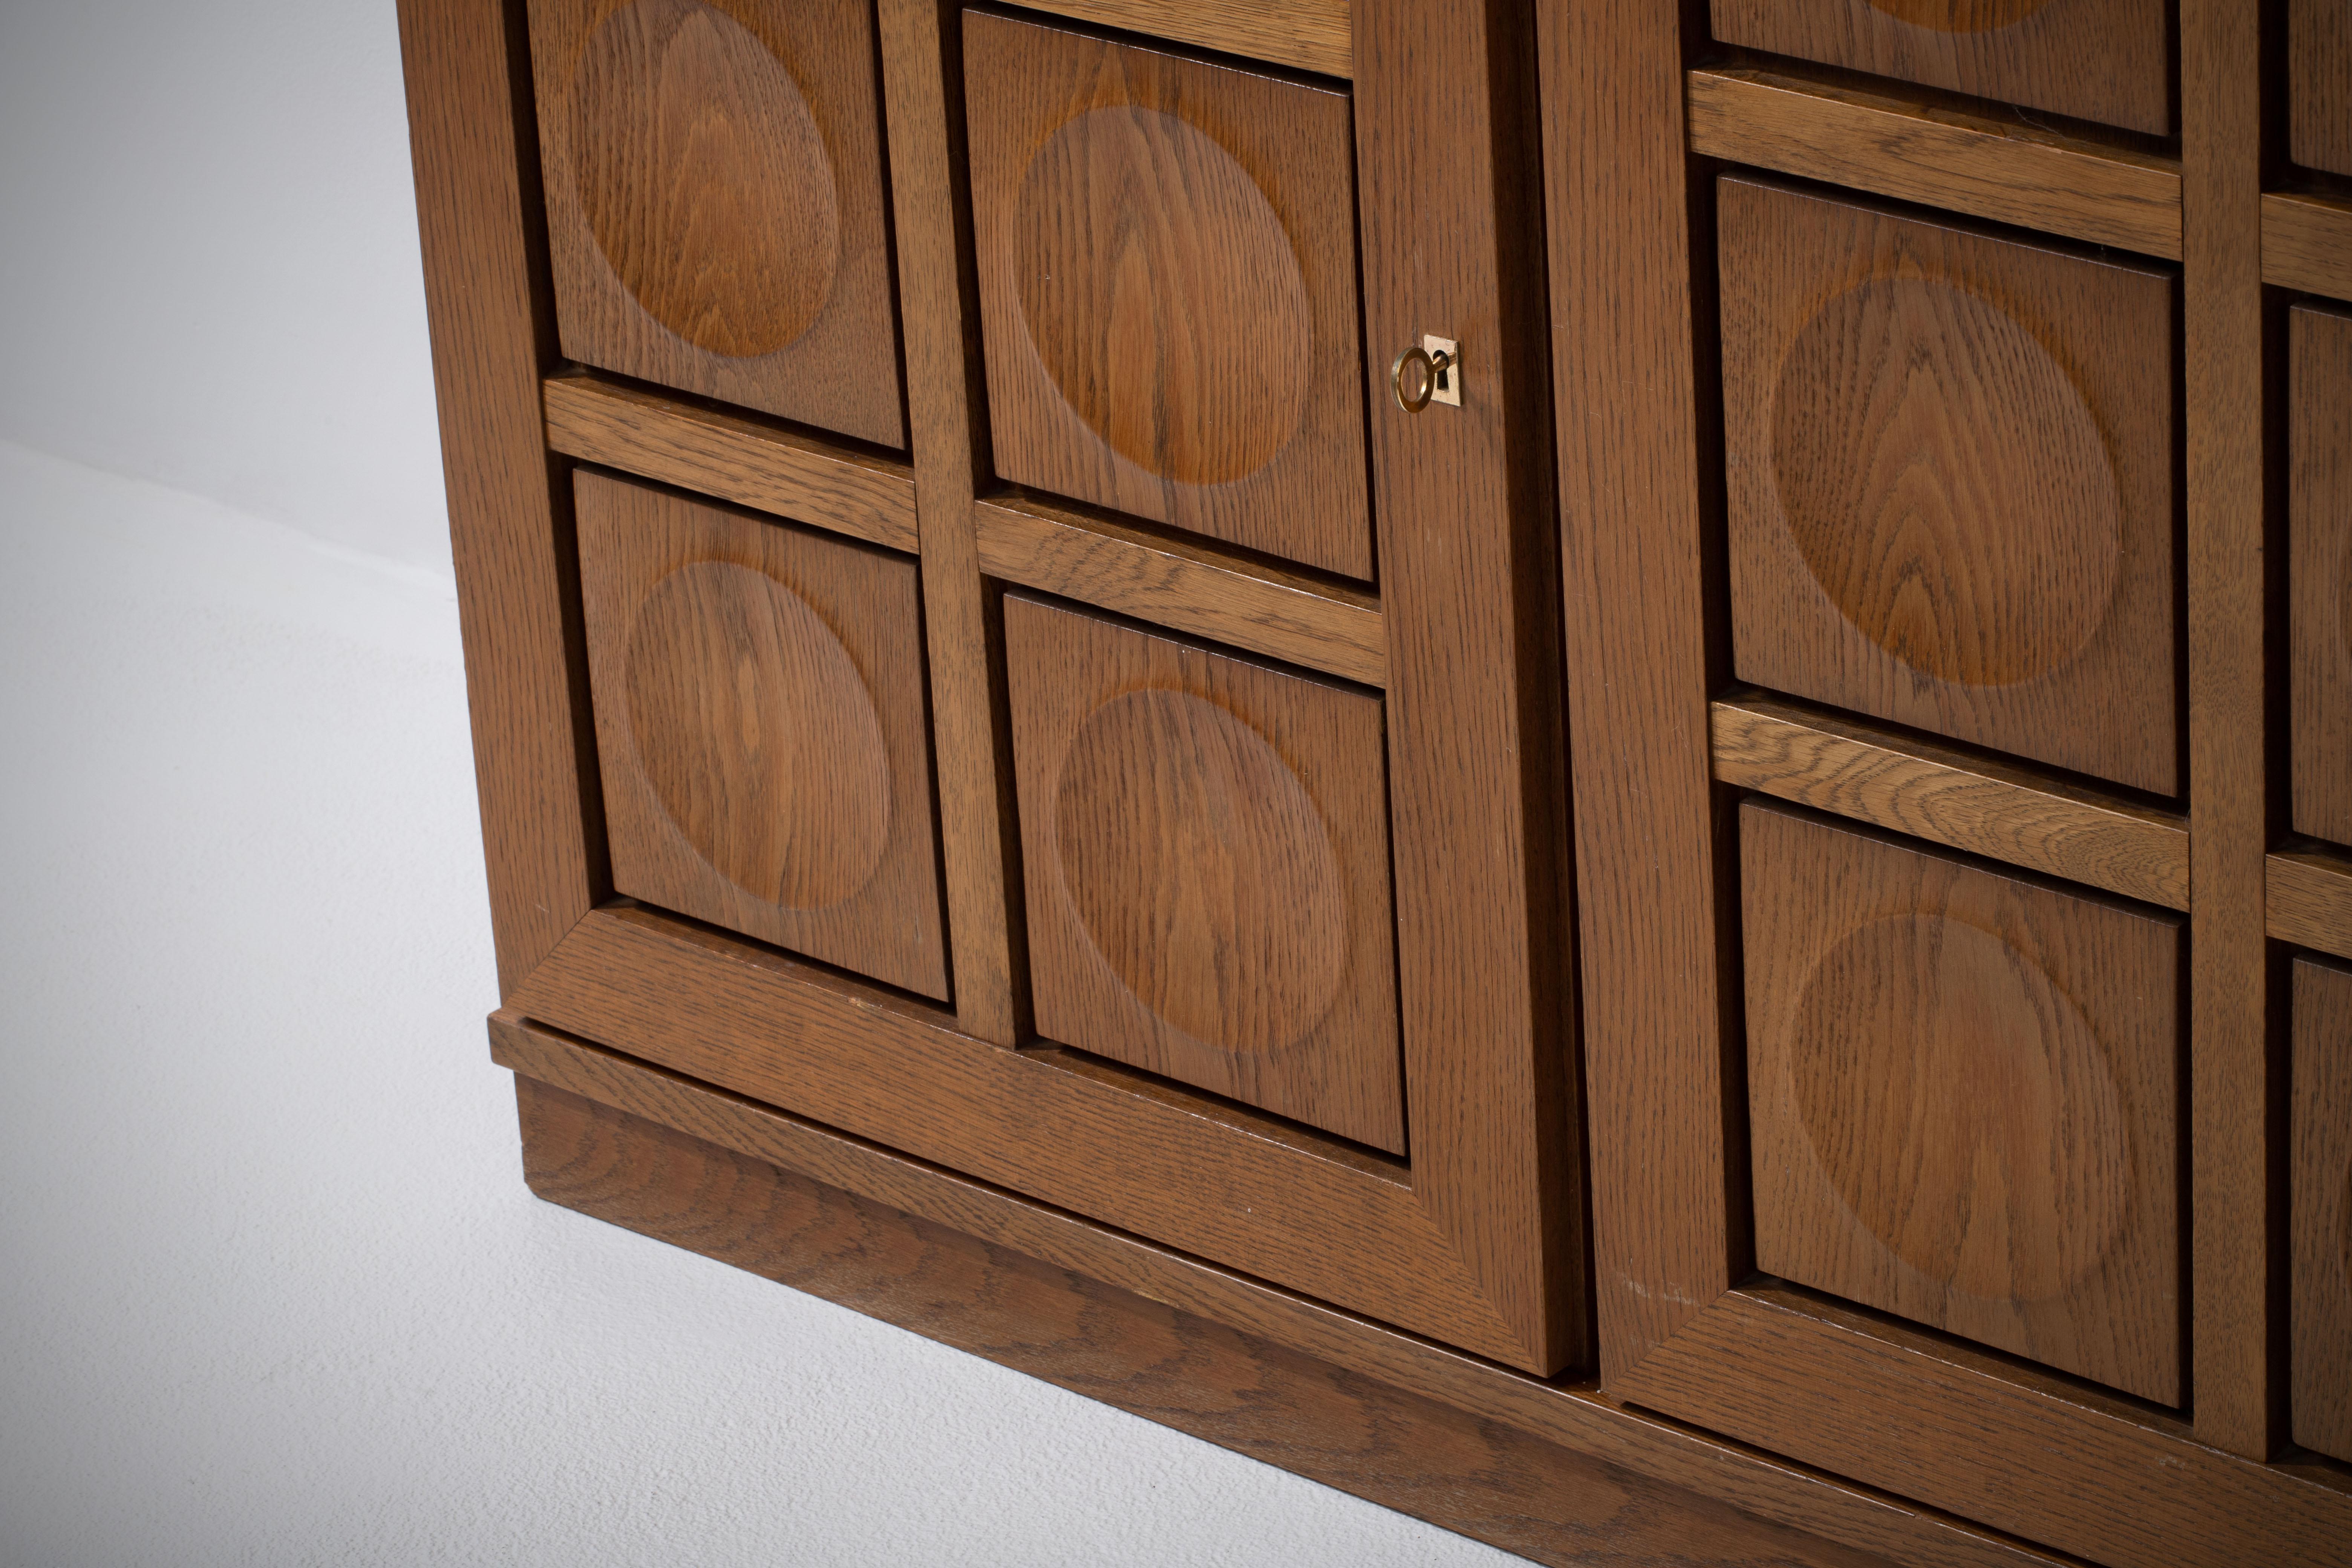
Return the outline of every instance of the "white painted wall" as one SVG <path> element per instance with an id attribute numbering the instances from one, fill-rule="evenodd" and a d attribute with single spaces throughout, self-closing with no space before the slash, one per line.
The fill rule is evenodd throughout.
<path id="1" fill-rule="evenodd" d="M 446 574 L 449 567 L 393 0 L 0 0 L 0 438 L 196 493 L 351 548 Z"/>

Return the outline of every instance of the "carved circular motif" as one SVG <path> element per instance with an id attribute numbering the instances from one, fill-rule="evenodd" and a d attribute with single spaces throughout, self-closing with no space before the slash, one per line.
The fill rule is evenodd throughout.
<path id="1" fill-rule="evenodd" d="M 2089 643 L 2105 619 L 2120 574 L 2123 512 L 2116 476 L 2100 426 L 2066 370 L 2018 321 L 1978 296 L 1940 283 L 1881 278 L 1832 299 L 1798 334 L 1782 364 L 1775 395 L 1772 468 L 1788 525 L 1808 568 L 1843 615 L 1893 657 L 1938 679 L 1979 687 L 2014 684 L 2065 664 Z"/>
<path id="2" fill-rule="evenodd" d="M 816 319 L 831 292 L 839 258 L 839 221 L 830 158 L 807 101 L 783 64 L 745 26 L 719 9 L 689 0 L 635 0 L 606 16 L 582 50 L 573 88 L 573 153 L 580 202 L 593 235 L 618 277 L 646 311 L 678 336 L 713 353 L 738 358 L 770 354 L 795 342 Z"/>
<path id="3" fill-rule="evenodd" d="M 1790 1059 L 1798 1113 L 1821 1166 L 1860 1224 L 1919 1273 L 1984 1300 L 2030 1302 L 2060 1297 L 2095 1269 L 2126 1225 L 2132 1156 L 2123 1100 L 2100 1039 L 2079 1008 L 2029 956 L 1983 929 L 1939 917 L 1910 914 L 1875 921 L 1849 933 L 1821 960 L 1793 1011 Z"/>
<path id="4" fill-rule="evenodd" d="M 2052 0 L 1866 0 L 1872 8 L 1895 19 L 1936 31 L 1949 33 L 1980 33 L 2011 26 L 2044 10 Z"/>
<path id="5" fill-rule="evenodd" d="M 1292 437 L 1304 413 L 1313 365 L 1312 314 L 1305 279 L 1284 225 L 1250 174 L 1216 141 L 1178 117 L 1145 108 L 1092 110 L 1064 125 L 1042 146 L 1024 175 L 1014 221 L 1021 304 L 1034 345 L 1060 394 L 1080 418 L 1119 454 L 1158 477 L 1196 486 L 1232 482 L 1262 469 Z"/>
<path id="6" fill-rule="evenodd" d="M 1335 1001 L 1348 957 L 1349 913 L 1344 879 L 1324 820 L 1298 777 L 1261 734 L 1223 708 L 1181 691 L 1151 689 L 1119 696 L 1088 716 L 1065 758 L 1055 805 L 1060 874 L 1085 930 L 1121 982 L 1153 1013 L 1198 1040 L 1236 1052 L 1269 1052 L 1299 1040 L 1318 1024 Z"/>
<path id="7" fill-rule="evenodd" d="M 738 565 L 701 561 L 681 567 L 653 587 L 638 613 L 629 645 L 626 691 L 638 762 L 672 821 L 695 851 L 737 888 L 785 909 L 816 910 L 838 904 L 866 885 L 881 860 L 888 836 L 892 775 L 881 724 L 866 684 L 849 652 L 806 603 L 765 574 Z"/>

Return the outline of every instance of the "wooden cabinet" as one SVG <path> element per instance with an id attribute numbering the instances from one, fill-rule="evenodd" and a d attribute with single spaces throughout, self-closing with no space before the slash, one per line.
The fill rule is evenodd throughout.
<path id="1" fill-rule="evenodd" d="M 2320 66 L 2326 8 L 2207 0 L 401 0 L 500 979 L 491 1054 L 516 1073 L 527 1176 L 542 1194 L 822 1292 L 1544 1560 L 2315 1568 L 2352 1562 L 2346 1042 L 2352 1037 L 2352 663 L 2346 658 L 2352 203 L 2312 132 L 2352 102 Z"/>

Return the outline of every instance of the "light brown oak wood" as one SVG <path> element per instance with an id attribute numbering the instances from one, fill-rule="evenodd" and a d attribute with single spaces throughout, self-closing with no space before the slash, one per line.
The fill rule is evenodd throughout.
<path id="1" fill-rule="evenodd" d="M 622 1042 L 644 1059 L 1290 1288 L 1510 1364 L 1540 1363 L 1459 1259 L 1452 1238 L 1427 1215 L 1418 1163 L 1428 1141 L 1416 1133 L 1416 1167 L 1408 1177 L 1392 1161 L 1325 1139 L 1290 1135 L 1253 1112 L 1065 1068 L 1033 1052 L 980 1049 L 941 1013 L 652 911 L 627 909 L 593 911 L 517 995 L 517 1011 L 579 1036 Z"/>
<path id="2" fill-rule="evenodd" d="M 1757 1259 L 1760 1269 L 2172 1405 L 2182 1396 L 2176 1130 L 2182 921 L 1985 870 L 1852 828 L 1751 802 L 1740 815 Z"/>
<path id="3" fill-rule="evenodd" d="M 1732 619 L 1738 675 L 1764 686 L 2168 795 L 2179 777 L 2175 682 L 2172 280 L 2156 270 L 1996 237 L 1746 179 L 1718 181 Z"/>
<path id="4" fill-rule="evenodd" d="M 592 679 L 617 889 L 936 998 L 948 995 L 922 685 L 916 566 L 908 560 L 584 472 L 576 480 Z"/>
<path id="5" fill-rule="evenodd" d="M 2293 970 L 2292 1128 L 2293 1369 L 2291 1396 L 2294 1439 L 2301 1444 L 2352 1463 L 2352 970 L 2310 958 L 2298 958 Z"/>
<path id="6" fill-rule="evenodd" d="M 2165 0 L 1712 0 L 1714 36 L 1724 41 L 2158 134 L 2171 131 Z"/>
<path id="7" fill-rule="evenodd" d="M 1687 78 L 1690 148 L 1698 153 L 2175 260 L 2181 250 L 2179 161 L 2061 133 L 2018 120 L 1955 110 L 1861 87 L 1827 83 L 1763 68 L 1728 67 L 1694 69 Z"/>
<path id="8" fill-rule="evenodd" d="M 1024 9 L 1046 12 L 1107 26 L 1125 28 L 1191 45 L 1340 78 L 1352 74 L 1351 6 L 1349 0 L 1022 0 Z"/>
<path id="9" fill-rule="evenodd" d="M 851 452 L 756 422 L 576 373 L 547 378 L 543 388 L 548 445 L 554 450 L 906 552 L 918 547 L 913 474 L 903 463 Z"/>
<path id="10" fill-rule="evenodd" d="M 2352 1483 L 2322 1465 L 2253 1462 L 2190 1439 L 2185 1422 L 2121 1407 L 2108 1409 L 2050 1379 L 2038 1377 L 1760 1281 L 1728 1294 L 1644 1363 L 1625 1395 L 1678 1413 L 1714 1430 L 1885 1488 L 2055 1550 L 2118 1568 L 2340 1568 L 2352 1530 Z"/>
<path id="11" fill-rule="evenodd" d="M 2352 176 L 2352 13 L 2337 0 L 2285 0 L 2290 109 L 2290 155 L 2296 163 Z"/>
<path id="12" fill-rule="evenodd" d="M 2340 300 L 2352 300 L 2352 202 L 2319 195 L 2273 192 L 2261 197 L 2263 280 L 2274 286 L 2326 295 Z"/>
<path id="13" fill-rule="evenodd" d="M 575 360 L 896 447 L 905 441 L 885 199 L 873 13 L 866 0 L 531 0 L 530 9 L 550 248 L 563 352 Z"/>
<path id="14" fill-rule="evenodd" d="M 893 1206 L 949 1227 L 1252 1333 L 1330 1363 L 1672 1484 L 1704 1489 L 1754 1515 L 1925 1568 L 2055 1568 L 2058 1559 L 1958 1521 L 1605 1399 L 1588 1385 L 1538 1381 L 1452 1349 L 660 1069 L 506 1013 L 490 1019 L 492 1058 L 520 1075 Z"/>
<path id="15" fill-rule="evenodd" d="M 2266 931 L 2270 937 L 2352 959 L 2352 855 L 2315 848 L 2274 851 L 2267 858 L 2265 876 Z"/>
<path id="16" fill-rule="evenodd" d="M 2186 817 L 2084 791 L 2001 762 L 1881 731 L 1810 708 L 1764 697 L 1741 696 L 1712 705 L 1716 777 L 1721 781 L 1950 847 L 2180 910 L 2189 909 L 2189 845 Z"/>
<path id="17" fill-rule="evenodd" d="M 2271 845 L 2269 563 L 2276 559 L 2274 530 L 2266 512 L 2265 411 L 2271 402 L 2260 247 L 2263 134 L 2262 14 L 2239 0 L 2179 0 L 2184 223 L 2182 327 L 2188 763 L 2191 838 L 2190 1092 L 2189 1138 L 2196 1156 L 2190 1215 L 2196 1425 L 2199 1440 L 2252 1459 L 2269 1456 L 2284 1431 L 2277 1382 L 2279 1203 L 2275 1201 L 2277 1096 L 2268 952 L 2264 944 L 2264 854 Z"/>
<path id="18" fill-rule="evenodd" d="M 830 1300 L 1106 1403 L 1552 1565 L 1589 1563 L 1595 1553 L 1722 1568 L 1887 1568 L 1887 1560 L 1760 1519 L 1662 1482 L 1146 1297 L 536 1081 L 517 1078 L 526 1178 L 541 1196 Z"/>
<path id="19" fill-rule="evenodd" d="M 971 195 L 996 469 L 1005 479 L 1360 579 L 1374 574 L 1363 431 L 1349 99 L 1344 93 L 1030 22 L 974 12 L 964 22 L 971 126 Z"/>
<path id="20" fill-rule="evenodd" d="M 1008 672 L 1020 793 L 1036 1024 L 1046 1037 L 1121 1060 L 1398 1154 L 1406 1144 L 1393 966 L 1382 725 L 1378 699 L 1016 595 L 1005 603 Z"/>
<path id="21" fill-rule="evenodd" d="M 983 500 L 976 507 L 981 566 L 991 575 L 1376 687 L 1386 680 L 1386 632 L 1378 599 L 1361 592 L 1126 527 L 1112 520 L 1083 515 L 1031 496 Z"/>
<path id="22" fill-rule="evenodd" d="M 2300 305 L 2289 315 L 2289 584 L 2292 819 L 2297 832 L 2352 846 L 2352 315 Z"/>
<path id="23" fill-rule="evenodd" d="M 959 221 L 963 121 L 960 8 L 952 0 L 881 0 L 877 5 L 905 327 L 932 727 L 940 780 L 940 823 L 959 1025 L 967 1034 L 1003 1047 L 1018 1044 L 1027 1034 L 1024 955 L 1015 912 L 1019 882 L 1009 754 L 1000 732 L 992 672 L 998 665 L 999 638 L 978 562 L 971 500 L 987 447 L 972 267 Z"/>
<path id="24" fill-rule="evenodd" d="M 499 7 L 481 0 L 400 0 L 400 27 L 436 398 L 500 994 L 515 988 L 607 889 L 586 682 L 579 661 L 575 549 L 542 438 L 538 383 L 554 355 L 554 324 L 533 287 L 544 259 L 520 159 L 519 116 L 527 119 L 529 63 L 512 42 Z"/>

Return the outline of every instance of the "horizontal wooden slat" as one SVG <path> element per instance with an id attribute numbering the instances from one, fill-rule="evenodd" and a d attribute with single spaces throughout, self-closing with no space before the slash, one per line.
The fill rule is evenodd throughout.
<path id="1" fill-rule="evenodd" d="M 2341 1568 L 2352 1532 L 2352 1487 L 2315 1466 L 2258 1463 L 2197 1444 L 2180 1419 L 2129 1412 L 2095 1395 L 2077 1397 L 2053 1380 L 2009 1368 L 1773 1286 L 1759 1285 L 1724 1294 L 1615 1387 L 1618 1395 L 2115 1568 Z"/>
<path id="2" fill-rule="evenodd" d="M 2036 776 L 2027 771 L 1916 740 L 1896 737 L 1795 704 L 1758 696 L 1712 704 L 1713 763 L 1717 780 L 1996 859 L 2180 910 L 2189 909 L 2189 834 L 2183 817 L 2116 801 Z"/>
<path id="3" fill-rule="evenodd" d="M 982 568 L 990 575 L 1372 686 L 1384 685 L 1386 641 L 1381 611 L 1373 598 L 1121 527 L 1026 499 L 982 501 L 977 517 Z"/>
<path id="4" fill-rule="evenodd" d="M 2263 277 L 2267 284 L 2352 300 L 2352 203 L 2312 195 L 2272 193 L 2263 196 Z"/>
<path id="5" fill-rule="evenodd" d="M 950 1016 L 650 910 L 621 907 L 593 911 L 508 1001 L 514 1011 L 751 1098 L 855 1133 L 1517 1365 L 1529 1355 L 1517 1331 L 1499 1316 L 1390 1161 L 1313 1141 L 1205 1100 L 1187 1106 L 958 1034 Z"/>
<path id="6" fill-rule="evenodd" d="M 1693 69 L 1687 80 L 1689 145 L 1699 154 L 1824 181 L 1973 216 L 2176 260 L 2181 256 L 2181 183 L 2178 162 L 1899 98 L 1749 68 Z"/>
<path id="7" fill-rule="evenodd" d="M 1352 75 L 1352 23 L 1350 0 L 1019 0 L 1027 8 L 1345 79 Z"/>
<path id="8" fill-rule="evenodd" d="M 550 377 L 542 387 L 549 447 L 568 455 L 909 552 L 918 549 L 913 474 L 904 463 L 859 455 L 750 420 L 690 405 L 583 374 Z"/>
<path id="9" fill-rule="evenodd" d="M 2266 884 L 2266 919 L 2268 934 L 2273 938 L 2352 959 L 2352 857 L 2305 849 L 2274 852 L 2268 857 Z"/>
<path id="10" fill-rule="evenodd" d="M 508 1012 L 490 1019 L 493 1059 L 519 1074 L 1183 1310 L 1191 1311 L 1619 1466 L 1717 1497 L 1748 1512 L 1925 1568 L 2055 1568 L 2056 1559 L 1926 1510 L 1599 1397 L 1589 1386 L 1541 1382 L 1400 1331 L 604 1049 Z"/>

